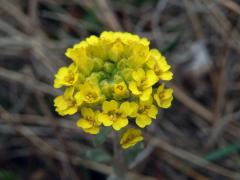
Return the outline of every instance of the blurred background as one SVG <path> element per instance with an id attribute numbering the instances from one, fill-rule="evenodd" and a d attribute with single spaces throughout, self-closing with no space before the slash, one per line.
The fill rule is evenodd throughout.
<path id="1" fill-rule="evenodd" d="M 122 157 L 128 168 L 126 175 L 129 179 L 187 180 L 196 179 L 202 180 L 209 179 L 221 180 L 226 179 L 240 179 L 240 121 L 240 30 L 240 1 L 234 0 L 82 0 L 0 0 L 0 180 L 12 180 L 16 179 L 31 180 L 75 180 L 79 179 L 90 180 L 112 179 L 113 153 L 111 136 L 108 129 L 104 129 L 98 136 L 88 136 L 75 126 L 76 118 L 72 117 L 60 117 L 54 112 L 53 98 L 60 93 L 52 87 L 54 75 L 59 67 L 71 63 L 64 55 L 65 49 L 92 34 L 99 35 L 103 30 L 124 31 L 132 32 L 147 38 L 151 41 L 151 48 L 157 48 L 166 56 L 174 72 L 174 81 L 168 85 L 174 88 L 174 99 L 172 107 L 161 112 L 158 118 L 146 131 L 145 142 L 123 153 Z"/>

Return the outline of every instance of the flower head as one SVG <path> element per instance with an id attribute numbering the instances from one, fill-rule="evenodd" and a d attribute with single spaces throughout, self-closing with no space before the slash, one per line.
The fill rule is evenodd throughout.
<path id="1" fill-rule="evenodd" d="M 163 84 L 172 79 L 171 68 L 164 56 L 158 50 L 149 48 L 150 42 L 145 38 L 141 38 L 137 35 L 125 32 L 104 32 L 98 37 L 93 35 L 87 38 L 66 51 L 65 55 L 72 60 L 70 66 L 66 67 L 61 67 L 55 75 L 54 86 L 56 88 L 64 87 L 64 94 L 55 98 L 54 103 L 57 112 L 61 115 L 72 115 L 79 112 L 81 118 L 77 122 L 77 126 L 81 128 L 84 132 L 92 134 L 97 134 L 102 126 L 110 126 L 116 131 L 124 130 L 130 122 L 136 122 L 138 127 L 143 128 L 151 124 L 153 119 L 156 119 L 158 111 L 157 106 L 161 108 L 166 108 L 170 107 L 173 97 L 171 88 L 165 89 Z M 123 148 L 128 148 L 143 139 L 140 130 L 131 128 L 122 135 L 121 144 Z M 159 89 L 154 88 L 160 84 Z"/>
<path id="2" fill-rule="evenodd" d="M 99 112 L 97 111 L 95 112 L 90 108 L 83 107 L 81 110 L 81 113 L 83 117 L 79 120 L 77 122 L 77 126 L 82 128 L 85 132 L 92 134 L 98 134 L 100 130 L 100 128 L 101 122 L 99 122 L 97 117 Z"/>
<path id="3" fill-rule="evenodd" d="M 152 120 L 152 119 L 156 119 L 156 118 L 158 111 L 157 107 L 153 104 L 152 98 L 151 98 L 147 101 L 140 101 L 139 104 L 137 111 L 136 119 L 136 123 L 139 127 L 144 128 L 146 126 L 151 124 Z"/>
<path id="4" fill-rule="evenodd" d="M 148 62 L 146 63 L 148 67 L 152 69 L 161 81 L 162 80 L 168 81 L 172 79 L 173 75 L 173 74 L 170 70 L 170 66 L 167 62 L 164 56 L 162 56 L 158 50 L 154 49 L 153 48 L 150 52 L 150 54 Z"/>
<path id="5" fill-rule="evenodd" d="M 141 68 L 138 69 L 132 73 L 133 81 L 132 80 L 129 84 L 129 88 L 134 95 L 138 95 L 141 101 L 147 101 L 150 97 L 152 93 L 152 87 L 158 80 L 158 78 L 155 73 L 151 70 L 146 71 L 146 72 Z"/>
<path id="6" fill-rule="evenodd" d="M 154 98 L 157 103 L 158 106 L 162 108 L 169 108 L 171 105 L 172 99 L 173 101 L 173 95 L 172 97 L 173 90 L 171 88 L 165 89 L 164 88 L 164 84 L 163 84 L 159 86 L 156 93 L 154 94 Z"/>
<path id="7" fill-rule="evenodd" d="M 76 84 L 79 77 L 78 71 L 77 70 L 77 66 L 76 66 L 73 64 L 72 64 L 68 67 L 61 67 L 58 71 L 56 75 L 55 74 L 54 88 L 59 88 L 63 86 L 72 86 Z"/>
<path id="8" fill-rule="evenodd" d="M 102 108 L 103 112 L 99 114 L 98 119 L 99 121 L 103 123 L 104 126 L 111 126 L 117 131 L 124 127 L 128 124 L 128 120 L 127 116 L 129 115 L 129 110 L 130 106 L 129 102 L 123 102 L 120 106 L 119 103 L 117 101 L 113 100 L 109 101 L 107 101 L 103 102 Z"/>
<path id="9" fill-rule="evenodd" d="M 54 106 L 56 107 L 56 111 L 61 115 L 63 116 L 66 115 L 72 115 L 76 113 L 78 109 L 78 105 L 76 101 L 73 96 L 74 90 L 74 89 L 75 88 L 71 87 L 67 89 L 66 89 L 65 93 L 61 96 L 56 97 L 54 100 Z"/>
<path id="10" fill-rule="evenodd" d="M 88 104 L 91 104 L 96 103 L 103 99 L 104 98 L 100 91 L 100 89 L 98 85 L 99 84 L 97 84 L 90 82 L 85 82 L 84 84 L 79 87 L 79 89 L 80 89 L 78 93 L 76 93 L 75 97 L 77 102 L 79 103 L 77 104 L 82 104 L 84 102 Z"/>
<path id="11" fill-rule="evenodd" d="M 126 130 L 123 134 L 121 138 L 120 143 L 123 149 L 126 149 L 133 146 L 137 143 L 143 140 L 143 136 L 141 135 L 141 131 L 138 129 L 130 128 Z"/>
<path id="12" fill-rule="evenodd" d="M 129 96 L 129 92 L 125 82 L 123 80 L 122 82 L 116 83 L 113 85 L 113 95 L 115 99 L 119 99 L 126 98 Z"/>

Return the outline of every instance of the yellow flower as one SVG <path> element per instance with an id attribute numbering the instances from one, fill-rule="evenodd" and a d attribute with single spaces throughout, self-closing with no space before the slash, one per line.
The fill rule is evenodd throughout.
<path id="1" fill-rule="evenodd" d="M 122 148 L 125 149 L 129 148 L 133 146 L 137 143 L 143 140 L 143 136 L 141 135 L 141 131 L 137 129 L 131 128 L 130 128 L 126 130 L 121 137 L 120 142 Z"/>
<path id="2" fill-rule="evenodd" d="M 169 107 L 173 98 L 171 88 L 165 89 L 163 84 L 156 89 L 156 83 L 164 81 L 168 81 L 172 79 L 173 75 L 171 68 L 164 56 L 157 49 L 150 49 L 150 43 L 146 38 L 142 38 L 137 35 L 125 32 L 117 32 L 105 31 L 99 36 L 92 35 L 72 47 L 67 49 L 65 55 L 72 60 L 72 64 L 68 67 L 61 67 L 55 75 L 54 88 L 59 88 L 65 85 L 64 94 L 55 98 L 54 103 L 57 112 L 61 115 L 70 115 L 79 113 L 81 118 L 77 122 L 77 126 L 81 127 L 83 131 L 92 134 L 97 134 L 102 126 L 111 126 L 114 130 L 118 131 L 127 126 L 129 122 L 129 118 L 135 120 L 137 126 L 143 128 L 151 124 L 153 119 L 156 119 L 158 111 L 157 106 L 164 108 Z M 124 133 L 121 140 L 121 144 L 123 148 L 128 148 L 143 139 L 140 130 L 130 128 Z"/>
<path id="3" fill-rule="evenodd" d="M 164 108 L 169 108 L 171 105 L 172 99 L 173 101 L 173 95 L 172 97 L 173 90 L 172 88 L 164 89 L 164 84 L 163 84 L 159 86 L 156 93 L 154 94 L 154 98 L 157 103 L 159 107 Z"/>
<path id="4" fill-rule="evenodd" d="M 102 107 L 103 112 L 99 114 L 98 119 L 99 121 L 103 123 L 104 126 L 111 126 L 117 131 L 124 127 L 128 124 L 128 120 L 127 116 L 129 115 L 130 111 L 130 103 L 128 102 L 123 102 L 119 107 L 119 103 L 117 101 L 113 100 L 109 101 L 104 101 Z"/>
<path id="5" fill-rule="evenodd" d="M 79 77 L 79 75 L 77 71 L 77 67 L 72 63 L 69 67 L 62 67 L 60 68 L 55 76 L 54 84 L 54 88 L 59 88 L 63 86 L 71 86 L 75 85 Z"/>
<path id="6" fill-rule="evenodd" d="M 140 68 L 144 65 L 143 64 L 147 62 L 149 54 L 149 50 L 148 46 L 142 45 L 144 44 L 137 43 L 133 45 L 131 54 L 129 58 L 128 57 L 128 61 L 129 67 L 134 68 Z"/>
<path id="7" fill-rule="evenodd" d="M 134 81 L 131 81 L 129 84 L 129 88 L 134 95 L 138 95 L 139 96 L 141 101 L 146 101 L 150 98 L 152 91 L 152 87 L 158 80 L 158 78 L 152 70 L 149 70 L 146 72 L 141 68 L 136 71 L 133 72 L 132 75 Z"/>
<path id="8" fill-rule="evenodd" d="M 60 114 L 59 115 L 65 116 L 63 115 L 71 115 L 76 113 L 78 109 L 78 105 L 76 101 L 73 96 L 74 90 L 74 88 L 72 87 L 66 89 L 64 95 L 56 97 L 54 100 L 54 106 L 56 107 L 56 111 Z"/>
<path id="9" fill-rule="evenodd" d="M 103 95 L 102 95 L 99 87 L 98 84 L 96 84 L 92 82 L 86 81 L 84 84 L 79 87 L 79 92 L 76 93 L 75 98 L 78 104 L 83 104 L 81 103 L 85 102 L 89 104 L 95 104 L 104 99 Z"/>
<path id="10" fill-rule="evenodd" d="M 167 62 L 164 56 L 161 55 L 158 50 L 154 49 L 153 48 L 150 52 L 149 60 L 148 60 L 147 64 L 149 68 L 153 69 L 155 73 L 159 78 L 161 80 L 163 80 L 168 81 L 172 79 L 173 75 L 173 74 L 170 70 L 170 66 Z"/>
<path id="11" fill-rule="evenodd" d="M 144 128 L 146 126 L 151 124 L 152 123 L 152 119 L 156 119 L 156 118 L 158 111 L 157 107 L 156 106 L 152 104 L 152 98 L 151 98 L 147 101 L 140 101 L 139 104 L 137 111 L 136 119 L 136 123 L 139 127 Z"/>
<path id="12" fill-rule="evenodd" d="M 121 40 L 119 39 L 117 39 L 109 50 L 109 59 L 112 59 L 110 60 L 115 62 L 122 58 L 123 54 L 125 50 L 125 46 Z"/>
<path id="13" fill-rule="evenodd" d="M 125 82 L 121 81 L 123 82 L 115 83 L 113 86 L 114 98 L 116 99 L 120 99 L 128 97 L 129 93 L 128 89 Z"/>
<path id="14" fill-rule="evenodd" d="M 83 129 L 83 131 L 91 134 L 98 134 L 100 130 L 101 121 L 100 123 L 97 118 L 99 111 L 95 112 L 90 108 L 83 107 L 81 110 L 82 119 L 81 117 L 81 119 L 77 121 L 77 126 Z"/>
<path id="15" fill-rule="evenodd" d="M 106 80 L 102 80 L 104 81 L 101 81 L 100 86 L 100 88 L 104 96 L 108 99 L 112 99 L 112 84 Z"/>
<path id="16" fill-rule="evenodd" d="M 132 73 L 135 71 L 131 68 L 124 68 L 123 70 L 122 68 L 121 74 L 124 79 L 124 80 L 128 82 L 132 80 Z"/>
<path id="17" fill-rule="evenodd" d="M 94 68 L 93 61 L 88 57 L 86 47 L 77 47 L 75 48 L 68 48 L 66 53 L 65 54 L 65 55 L 73 60 L 79 69 L 80 72 L 85 75 L 89 75 L 93 69 Z"/>

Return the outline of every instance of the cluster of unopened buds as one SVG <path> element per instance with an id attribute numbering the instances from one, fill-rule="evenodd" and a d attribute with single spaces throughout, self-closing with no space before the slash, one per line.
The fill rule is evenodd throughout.
<path id="1" fill-rule="evenodd" d="M 158 50 L 149 48 L 149 41 L 145 38 L 140 38 L 139 36 L 124 32 L 104 32 L 98 37 L 93 35 L 87 38 L 66 51 L 66 56 L 73 61 L 68 67 L 61 67 L 55 75 L 54 88 L 60 88 L 64 86 L 64 94 L 55 98 L 54 104 L 58 113 L 63 116 L 67 115 L 80 114 L 80 118 L 77 122 L 77 126 L 81 128 L 84 132 L 92 134 L 99 134 L 101 126 L 111 126 L 115 131 L 119 132 L 121 137 L 120 142 L 121 146 L 125 149 L 135 145 L 138 142 L 144 140 L 140 130 L 151 124 L 152 120 L 156 119 L 158 112 L 158 108 L 167 108 L 171 106 L 173 89 L 165 87 L 165 83 L 172 79 L 173 75 L 165 58 Z"/>

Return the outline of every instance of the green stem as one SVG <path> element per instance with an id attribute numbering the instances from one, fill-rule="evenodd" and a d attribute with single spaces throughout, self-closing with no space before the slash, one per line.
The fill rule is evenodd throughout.
<path id="1" fill-rule="evenodd" d="M 228 145 L 220 149 L 216 150 L 215 151 L 208 154 L 204 157 L 202 157 L 206 160 L 211 161 L 216 161 L 225 157 L 231 154 L 238 152 L 240 149 L 240 143 L 238 143 L 234 144 Z"/>
<path id="2" fill-rule="evenodd" d="M 123 180 L 125 179 L 126 170 L 125 167 L 122 154 L 121 148 L 119 144 L 119 138 L 117 132 L 113 132 L 115 133 L 114 142 L 114 170 L 116 177 L 116 179 Z"/>

